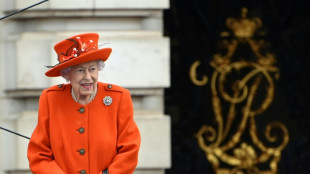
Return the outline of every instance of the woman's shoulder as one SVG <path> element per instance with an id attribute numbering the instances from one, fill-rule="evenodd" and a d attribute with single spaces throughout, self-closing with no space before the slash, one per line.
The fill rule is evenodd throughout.
<path id="1" fill-rule="evenodd" d="M 114 84 L 106 83 L 98 82 L 98 85 L 102 87 L 107 91 L 122 92 L 129 92 L 129 90 L 125 88 Z"/>
<path id="2" fill-rule="evenodd" d="M 63 96 L 64 91 L 68 91 L 69 89 L 69 84 L 57 84 L 59 85 L 55 85 L 44 89 L 43 90 L 41 93 L 41 94 L 40 98 L 44 98 L 54 96 Z"/>
<path id="3" fill-rule="evenodd" d="M 54 91 L 64 91 L 67 87 L 68 89 L 69 84 L 57 84 L 59 85 L 55 85 L 50 87 L 44 90 L 47 92 Z"/>

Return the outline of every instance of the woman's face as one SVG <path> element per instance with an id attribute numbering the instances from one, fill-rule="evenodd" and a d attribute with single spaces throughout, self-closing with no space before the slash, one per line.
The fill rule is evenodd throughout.
<path id="1" fill-rule="evenodd" d="M 80 99 L 89 99 L 89 98 L 94 90 L 95 91 L 97 87 L 98 73 L 98 66 L 96 61 L 90 61 L 73 66 L 69 73 L 65 75 L 65 78 L 69 80 L 76 98 L 79 100 Z"/>

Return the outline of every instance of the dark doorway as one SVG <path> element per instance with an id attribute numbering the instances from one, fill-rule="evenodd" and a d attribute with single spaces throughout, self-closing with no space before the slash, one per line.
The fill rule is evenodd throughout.
<path id="1" fill-rule="evenodd" d="M 171 39 L 171 87 L 165 90 L 165 113 L 170 115 L 172 120 L 172 165 L 171 169 L 166 170 L 166 174 L 213 174 L 214 172 L 204 153 L 199 147 L 195 135 L 203 124 L 212 124 L 214 120 L 214 115 L 211 104 L 211 94 L 208 86 L 198 86 L 192 83 L 189 77 L 190 66 L 198 59 L 202 64 L 197 71 L 198 76 L 210 75 L 211 69 L 209 63 L 212 57 L 218 50 L 217 44 L 220 40 L 220 33 L 226 29 L 225 20 L 229 17 L 240 17 L 240 8 L 247 7 L 249 17 L 259 17 L 263 23 L 264 30 L 267 34 L 264 38 L 270 42 L 270 49 L 277 57 L 277 66 L 280 70 L 280 76 L 276 83 L 275 95 L 274 100 L 267 113 L 267 119 L 281 120 L 288 128 L 290 135 L 290 141 L 283 151 L 278 167 L 280 174 L 303 174 L 310 173 L 310 138 L 309 134 L 310 124 L 310 1 L 306 0 L 203 0 L 171 0 L 169 10 L 164 11 L 164 22 L 165 35 Z"/>

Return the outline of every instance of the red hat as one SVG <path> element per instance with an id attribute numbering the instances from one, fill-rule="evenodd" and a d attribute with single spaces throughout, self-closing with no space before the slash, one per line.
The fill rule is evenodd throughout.
<path id="1" fill-rule="evenodd" d="M 111 48 L 106 48 L 98 49 L 98 43 L 99 35 L 96 33 L 86 33 L 84 34 L 76 35 L 57 43 L 54 47 L 55 50 L 58 56 L 58 59 L 59 63 L 54 66 L 49 66 L 47 67 L 52 68 L 46 72 L 45 75 L 49 77 L 53 77 L 60 76 L 60 70 L 67 68 L 71 66 L 90 61 L 97 60 L 101 60 L 106 61 L 108 58 L 112 50 Z"/>

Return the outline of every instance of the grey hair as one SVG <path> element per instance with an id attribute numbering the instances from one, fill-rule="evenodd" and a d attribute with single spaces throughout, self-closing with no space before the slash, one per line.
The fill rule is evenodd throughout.
<path id="1" fill-rule="evenodd" d="M 72 67 L 71 66 L 64 69 L 61 69 L 60 72 L 61 75 L 68 83 L 69 81 L 70 80 L 64 77 L 71 71 Z"/>
<path id="2" fill-rule="evenodd" d="M 64 77 L 72 70 L 72 66 L 69 67 L 68 67 L 64 69 L 60 70 L 60 73 L 63 78 L 68 82 L 70 81 Z M 102 71 L 105 66 L 105 62 L 102 60 L 96 60 L 97 65 L 98 69 L 98 71 Z"/>
<path id="3" fill-rule="evenodd" d="M 99 72 L 100 71 L 102 71 L 105 66 L 105 62 L 102 60 L 98 60 L 96 61 L 97 63 Z"/>

